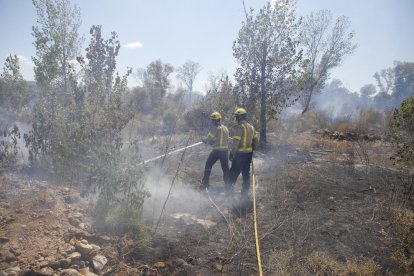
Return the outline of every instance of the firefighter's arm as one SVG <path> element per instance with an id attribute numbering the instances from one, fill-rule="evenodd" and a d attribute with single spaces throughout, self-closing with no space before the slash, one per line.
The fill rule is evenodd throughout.
<path id="1" fill-rule="evenodd" d="M 235 152 L 239 149 L 240 145 L 241 135 L 242 137 L 242 131 L 240 127 L 239 127 L 237 128 L 236 129 L 234 135 L 232 138 L 231 148 L 230 155 L 233 156 L 234 156 Z"/>
<path id="2" fill-rule="evenodd" d="M 253 129 L 252 147 L 253 151 L 256 149 L 259 141 L 258 133 Z"/>
<path id="3" fill-rule="evenodd" d="M 212 133 L 210 131 L 206 137 L 202 139 L 202 143 L 203 142 L 207 144 L 211 144 L 210 145 L 214 143 L 214 135 L 210 134 Z"/>

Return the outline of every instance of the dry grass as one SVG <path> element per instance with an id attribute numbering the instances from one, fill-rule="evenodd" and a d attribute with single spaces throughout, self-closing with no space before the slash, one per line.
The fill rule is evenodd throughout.
<path id="1" fill-rule="evenodd" d="M 374 275 L 380 275 L 380 267 L 373 259 L 349 260 L 345 263 L 340 262 L 333 259 L 330 256 L 323 252 L 313 252 L 311 255 L 301 256 L 292 249 L 282 251 L 274 251 L 271 255 L 268 268 L 270 275 L 282 275 L 286 276 L 291 275 L 299 276 L 304 275 L 322 275 L 320 276 L 353 275 L 367 276 Z"/>

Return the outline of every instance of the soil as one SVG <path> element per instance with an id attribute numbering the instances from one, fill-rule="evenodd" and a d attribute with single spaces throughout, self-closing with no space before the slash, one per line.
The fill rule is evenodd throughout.
<path id="1" fill-rule="evenodd" d="M 233 196 L 223 194 L 222 173 L 218 162 L 213 168 L 210 191 L 198 190 L 205 163 L 210 150 L 205 144 L 167 156 L 163 163 L 159 160 L 145 165 L 146 171 L 152 172 L 148 186 L 151 197 L 146 200 L 144 220 L 149 234 L 149 243 L 145 250 L 139 241 L 128 235 L 116 235 L 96 230 L 89 211 L 91 198 L 81 196 L 78 185 L 71 186 L 59 181 L 35 177 L 19 167 L 2 171 L 0 192 L 0 269 L 4 275 L 77 275 L 77 270 L 84 275 L 216 275 L 258 275 L 252 207 L 242 212 L 239 207 L 241 176 L 237 181 Z M 393 217 L 394 208 L 413 210 L 412 171 L 401 164 L 394 164 L 390 158 L 393 153 L 392 145 L 380 140 L 359 142 L 331 140 L 319 134 L 308 131 L 299 133 L 269 134 L 269 149 L 255 153 L 254 162 L 256 181 L 256 201 L 258 232 L 263 275 L 277 275 L 277 257 L 291 251 L 298 261 L 316 252 L 322 252 L 338 263 L 374 261 L 379 267 L 379 274 L 402 275 L 407 273 L 394 256 L 402 247 L 403 240 Z M 102 255 L 108 261 L 98 268 L 92 259 Z M 152 156 L 146 144 L 147 154 L 144 159 Z M 175 142 L 178 149 L 183 143 Z M 87 244 L 91 249 L 86 252 Z"/>

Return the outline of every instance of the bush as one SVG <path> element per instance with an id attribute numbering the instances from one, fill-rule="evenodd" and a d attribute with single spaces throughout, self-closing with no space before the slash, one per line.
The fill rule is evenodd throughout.
<path id="1" fill-rule="evenodd" d="M 0 122 L 0 134 L 3 138 L 0 138 L 0 163 L 2 167 L 8 167 L 15 162 L 18 151 L 18 147 L 17 143 L 20 138 L 20 132 L 17 125 L 10 126 L 10 125 Z"/>

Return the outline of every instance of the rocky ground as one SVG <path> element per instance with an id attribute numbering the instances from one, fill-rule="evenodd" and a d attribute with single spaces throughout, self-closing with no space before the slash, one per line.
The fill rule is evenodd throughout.
<path id="1" fill-rule="evenodd" d="M 212 189 L 208 192 L 197 190 L 209 149 L 205 144 L 170 156 L 166 159 L 162 174 L 152 168 L 157 162 L 146 167 L 152 174 L 147 183 L 152 196 L 146 201 L 144 220 L 149 232 L 149 242 L 146 249 L 136 240 L 127 235 L 117 236 L 97 231 L 90 216 L 90 198 L 81 197 L 76 186 L 71 187 L 61 182 L 30 177 L 23 171 L 2 171 L 0 192 L 0 275 L 254 275 L 258 275 L 253 227 L 253 216 L 251 212 L 241 213 L 234 209 L 239 197 L 241 178 L 237 183 L 235 194 L 230 199 L 221 193 L 222 182 L 220 166 L 216 164 L 211 177 Z M 378 139 L 355 141 L 332 139 L 320 133 L 305 132 L 270 135 L 271 147 L 267 152 L 257 152 L 254 159 L 257 181 L 257 216 L 264 275 L 353 275 L 406 275 L 410 274 L 409 265 L 404 267 L 403 260 L 409 262 L 411 246 L 409 230 L 405 232 L 395 215 L 395 210 L 413 210 L 412 186 L 413 182 L 411 169 L 390 161 L 393 151 L 391 145 Z M 409 252 L 407 259 L 398 252 Z"/>

